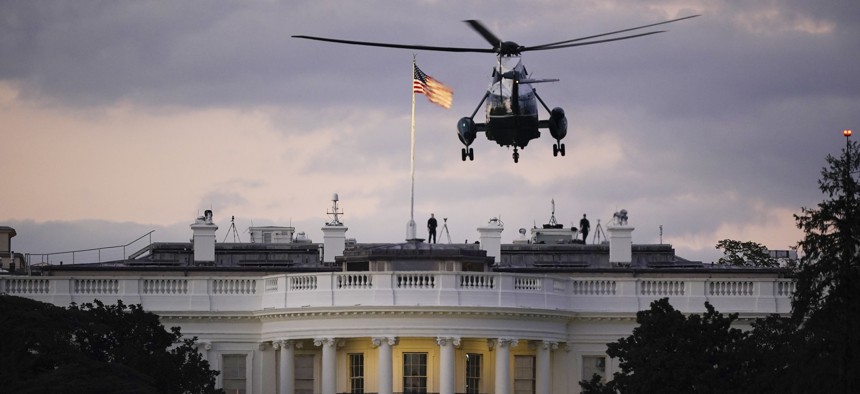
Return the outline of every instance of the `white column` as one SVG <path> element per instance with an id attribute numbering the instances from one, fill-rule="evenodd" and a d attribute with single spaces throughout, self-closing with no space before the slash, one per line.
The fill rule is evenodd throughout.
<path id="1" fill-rule="evenodd" d="M 392 347 L 396 342 L 396 337 L 373 337 L 372 342 L 373 346 L 378 347 L 378 394 L 393 394 L 393 366 Z"/>
<path id="2" fill-rule="evenodd" d="M 321 384 L 322 388 L 322 394 L 336 394 L 336 342 L 334 338 L 329 337 L 325 338 L 318 338 L 314 339 L 314 346 L 322 346 L 322 380 Z"/>
<path id="3" fill-rule="evenodd" d="M 551 394 L 551 350 L 557 349 L 559 343 L 551 341 L 542 341 L 537 343 L 536 352 L 536 394 Z"/>
<path id="4" fill-rule="evenodd" d="M 294 360 L 294 342 L 290 340 L 282 340 L 280 341 L 273 342 L 273 346 L 277 349 L 279 346 L 280 350 L 280 356 L 278 368 L 279 384 L 278 394 L 294 394 L 294 385 L 295 379 L 294 375 L 295 371 Z"/>
<path id="5" fill-rule="evenodd" d="M 511 379 L 510 374 L 510 347 L 517 345 L 518 340 L 510 338 L 500 338 L 495 341 L 495 350 L 496 354 L 495 365 L 495 394 L 507 394 L 511 393 L 511 387 L 510 383 Z"/>
<path id="6" fill-rule="evenodd" d="M 440 394 L 455 394 L 455 379 L 456 375 L 455 362 L 455 346 L 459 346 L 460 342 L 460 337 L 436 337 L 437 344 L 440 346 L 440 367 L 439 390 Z"/>

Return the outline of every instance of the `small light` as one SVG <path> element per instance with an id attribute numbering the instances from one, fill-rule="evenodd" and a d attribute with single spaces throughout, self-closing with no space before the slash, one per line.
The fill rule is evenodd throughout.
<path id="1" fill-rule="evenodd" d="M 852 130 L 848 129 L 844 129 L 846 130 L 843 130 L 843 135 L 846 137 L 850 137 L 852 134 Z"/>

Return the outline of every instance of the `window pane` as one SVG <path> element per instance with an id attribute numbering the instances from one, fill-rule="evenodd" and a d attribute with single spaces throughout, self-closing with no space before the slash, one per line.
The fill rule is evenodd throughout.
<path id="1" fill-rule="evenodd" d="M 514 383 L 514 390 L 515 394 L 531 394 L 535 392 L 535 358 L 532 356 L 515 356 L 514 361 L 515 370 Z"/>
<path id="2" fill-rule="evenodd" d="M 295 394 L 313 394 L 314 384 L 314 355 L 296 355 L 294 359 L 295 373 Z"/>
<path id="3" fill-rule="evenodd" d="M 350 366 L 350 385 L 351 393 L 364 393 L 364 361 L 363 354 L 359 353 L 360 354 L 349 354 Z"/>
<path id="4" fill-rule="evenodd" d="M 245 394 L 246 386 L 246 355 L 228 355 L 222 355 L 222 384 L 225 392 L 233 394 Z"/>
<path id="5" fill-rule="evenodd" d="M 427 360 L 427 353 L 403 353 L 403 389 L 404 393 L 427 393 L 427 378 L 426 374 Z"/>
<path id="6" fill-rule="evenodd" d="M 481 367 L 482 355 L 479 354 L 470 353 L 466 355 L 466 394 L 475 394 L 480 393 L 480 387 Z"/>

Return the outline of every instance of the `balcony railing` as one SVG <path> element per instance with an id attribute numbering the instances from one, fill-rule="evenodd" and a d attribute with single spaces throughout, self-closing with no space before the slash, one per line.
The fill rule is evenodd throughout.
<path id="1" fill-rule="evenodd" d="M 65 306 L 71 303 L 92 302 L 94 298 L 110 304 L 120 299 L 125 303 L 142 304 L 145 309 L 155 312 L 198 312 L 221 311 L 248 312 L 316 308 L 407 307 L 470 307 L 536 309 L 586 314 L 617 313 L 632 313 L 645 308 L 654 300 L 668 296 L 675 307 L 686 312 L 704 312 L 704 302 L 708 301 L 721 311 L 755 314 L 789 313 L 794 284 L 790 279 L 766 278 L 719 279 L 690 277 L 658 278 L 561 277 L 549 275 L 530 275 L 503 273 L 399 272 L 339 272 L 327 273 L 229 277 L 225 276 L 199 277 L 131 277 L 119 276 L 71 277 L 0 277 L 0 292 Z"/>

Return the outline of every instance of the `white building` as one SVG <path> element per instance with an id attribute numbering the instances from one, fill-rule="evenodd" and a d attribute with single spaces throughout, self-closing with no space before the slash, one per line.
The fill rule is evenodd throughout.
<path id="1" fill-rule="evenodd" d="M 0 276 L 0 291 L 60 305 L 93 301 L 136 303 L 161 316 L 165 326 L 180 326 L 184 335 L 199 337 L 200 351 L 221 374 L 218 384 L 230 393 L 578 393 L 578 382 L 596 373 L 609 377 L 619 366 L 605 355 L 606 344 L 632 333 L 636 313 L 658 298 L 669 297 L 674 307 L 686 312 L 703 312 L 705 300 L 724 313 L 739 313 L 742 319 L 789 312 L 793 283 L 781 269 L 744 269 L 707 265 L 678 258 L 670 245 L 637 245 L 630 242 L 633 228 L 621 223 L 608 227 L 609 244 L 591 245 L 569 242 L 500 244 L 498 235 L 504 230 L 497 221 L 479 227 L 481 244 L 429 244 L 418 241 L 388 244 L 355 244 L 344 242 L 346 227 L 325 225 L 325 244 L 284 239 L 295 231 L 290 227 L 259 228 L 255 243 L 210 243 L 215 226 L 210 213 L 192 224 L 194 243 L 154 243 L 127 260 L 105 264 L 42 266 L 42 276 Z M 324 258 L 326 249 L 341 251 L 331 262 Z"/>

